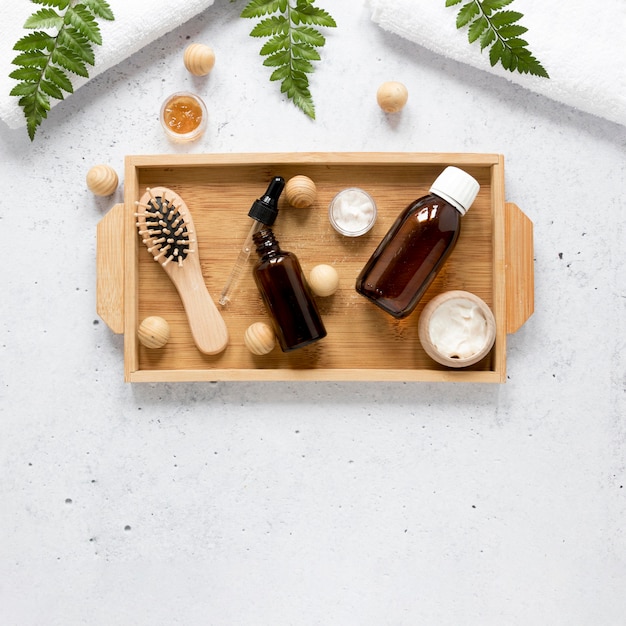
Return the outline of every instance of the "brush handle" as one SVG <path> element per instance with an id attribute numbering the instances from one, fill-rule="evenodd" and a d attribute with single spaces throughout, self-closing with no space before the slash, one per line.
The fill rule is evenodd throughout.
<path id="1" fill-rule="evenodd" d="M 189 254 L 182 267 L 174 264 L 169 264 L 164 268 L 177 289 L 185 310 L 190 328 L 195 344 L 201 352 L 211 355 L 221 352 L 226 348 L 229 339 L 227 327 L 221 315 L 206 288 L 197 254 Z"/>

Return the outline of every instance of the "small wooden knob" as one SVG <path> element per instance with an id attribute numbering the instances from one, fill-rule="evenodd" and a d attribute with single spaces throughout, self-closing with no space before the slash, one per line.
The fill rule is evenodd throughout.
<path id="1" fill-rule="evenodd" d="M 113 168 L 107 165 L 102 164 L 91 167 L 86 177 L 86 183 L 89 190 L 96 195 L 101 196 L 107 196 L 113 194 L 117 188 L 119 182 L 117 174 Z"/>
<path id="2" fill-rule="evenodd" d="M 151 316 L 144 319 L 141 323 L 138 330 L 138 340 L 146 347 L 152 349 L 157 349 L 162 347 L 169 341 L 170 335 L 170 328 L 168 322 L 164 319 L 158 316 Z"/>
<path id="3" fill-rule="evenodd" d="M 205 44 L 194 43 L 187 46 L 184 52 L 184 64 L 187 70 L 192 74 L 198 76 L 204 76 L 210 73 L 215 63 L 215 55 L 213 50 Z"/>
<path id="4" fill-rule="evenodd" d="M 334 294 L 338 288 L 339 284 L 339 276 L 335 268 L 326 264 L 320 264 L 313 267 L 309 275 L 309 285 L 315 294 L 322 297 L 326 297 Z"/>
<path id="5" fill-rule="evenodd" d="M 308 208 L 315 202 L 317 195 L 317 189 L 313 180 L 306 176 L 302 175 L 297 175 L 288 180 L 285 186 L 285 192 L 287 200 L 293 207 L 300 208 Z"/>
<path id="6" fill-rule="evenodd" d="M 255 355 L 266 355 L 274 349 L 276 341 L 274 332 L 270 326 L 262 322 L 255 322 L 247 328 L 244 337 L 244 342 L 249 351 Z"/>
<path id="7" fill-rule="evenodd" d="M 388 81 L 381 84 L 377 92 L 377 101 L 382 110 L 388 113 L 397 113 L 404 107 L 408 99 L 408 91 L 405 85 L 396 81 Z"/>

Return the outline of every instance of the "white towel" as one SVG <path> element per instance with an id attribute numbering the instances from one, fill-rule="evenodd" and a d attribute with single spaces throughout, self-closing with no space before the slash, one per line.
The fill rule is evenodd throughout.
<path id="1" fill-rule="evenodd" d="M 445 7 L 445 0 L 369 0 L 372 20 L 384 29 L 440 54 L 505 78 L 528 89 L 562 103 L 622 125 L 626 124 L 626 0 L 515 0 L 505 8 L 525 14 L 519 23 L 529 29 L 522 37 L 529 43 L 529 48 L 550 75 L 550 79 L 505 71 L 499 64 L 491 68 L 487 48 L 481 53 L 479 43 L 468 44 L 467 27 L 457 30 L 455 22 L 460 5 Z"/>
<path id="2" fill-rule="evenodd" d="M 89 78 L 93 78 L 131 55 L 164 34 L 174 29 L 213 4 L 214 0 L 152 0 L 148 3 L 141 0 L 108 0 L 115 17 L 114 21 L 98 20 L 102 33 L 103 45 L 94 47 L 96 58 L 95 66 L 88 66 Z M 8 94 L 18 82 L 8 76 L 16 67 L 11 63 L 17 54 L 12 48 L 19 39 L 32 31 L 23 28 L 24 23 L 29 16 L 42 7 L 23 0 L 9 2 L 5 0 L 0 6 L 0 22 L 2 33 L 0 40 L 0 118 L 12 129 L 25 124 L 25 119 L 17 98 Z M 85 84 L 89 79 L 71 75 L 74 90 Z M 58 104 L 59 100 L 51 99 L 51 106 Z"/>

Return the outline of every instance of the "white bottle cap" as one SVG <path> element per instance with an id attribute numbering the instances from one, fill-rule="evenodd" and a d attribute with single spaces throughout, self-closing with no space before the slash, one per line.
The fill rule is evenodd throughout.
<path id="1" fill-rule="evenodd" d="M 471 176 L 464 171 L 456 167 L 448 166 L 437 178 L 431 187 L 430 192 L 439 196 L 454 205 L 463 216 L 474 201 L 480 188 L 479 183 Z"/>

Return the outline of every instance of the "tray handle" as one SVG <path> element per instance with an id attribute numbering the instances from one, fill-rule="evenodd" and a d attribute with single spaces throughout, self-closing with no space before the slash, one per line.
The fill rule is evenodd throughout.
<path id="1" fill-rule="evenodd" d="M 507 313 L 506 332 L 510 334 L 514 333 L 527 321 L 534 311 L 534 264 L 533 223 L 514 203 L 505 203 L 505 253 L 506 309 Z"/>
<path id="2" fill-rule="evenodd" d="M 123 230 L 124 204 L 120 203 L 113 206 L 97 225 L 96 242 L 96 309 L 98 314 L 114 333 L 120 334 L 124 333 L 124 244 Z"/>

